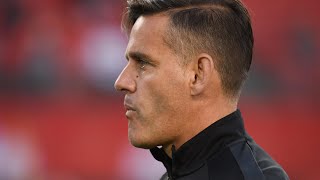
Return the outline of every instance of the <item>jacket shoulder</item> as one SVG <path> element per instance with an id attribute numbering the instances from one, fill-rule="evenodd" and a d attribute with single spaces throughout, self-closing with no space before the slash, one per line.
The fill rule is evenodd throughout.
<path id="1" fill-rule="evenodd" d="M 233 179 L 242 180 L 288 180 L 289 179 L 287 175 L 283 169 L 266 153 L 258 146 L 254 146 L 253 148 L 244 140 L 233 143 L 224 148 L 220 153 L 215 156 L 210 158 L 207 163 L 208 165 L 208 173 L 210 178 L 218 179 L 231 180 Z"/>

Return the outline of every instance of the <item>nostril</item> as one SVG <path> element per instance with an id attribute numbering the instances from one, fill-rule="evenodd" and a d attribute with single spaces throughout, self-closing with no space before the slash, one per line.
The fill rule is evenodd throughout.
<path id="1" fill-rule="evenodd" d="M 120 92 L 125 90 L 123 87 L 115 86 L 115 88 L 117 91 L 121 91 Z"/>

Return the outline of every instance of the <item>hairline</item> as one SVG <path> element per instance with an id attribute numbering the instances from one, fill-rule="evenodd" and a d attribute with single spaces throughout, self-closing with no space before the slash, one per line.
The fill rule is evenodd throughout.
<path id="1" fill-rule="evenodd" d="M 169 38 L 173 36 L 181 36 L 181 34 L 174 31 L 179 29 L 173 24 L 172 19 L 169 13 L 169 12 L 172 9 L 160 12 L 148 14 L 143 14 L 139 16 L 132 26 L 129 27 L 131 28 L 126 29 L 126 33 L 129 38 L 130 38 L 131 30 L 132 32 L 133 27 L 139 18 L 144 17 L 148 17 L 157 16 L 164 17 L 167 19 L 163 34 L 161 34 L 161 37 L 163 41 L 163 45 L 167 46 L 175 56 L 176 56 L 182 59 L 177 60 L 179 65 L 180 65 L 183 67 L 188 64 L 186 59 L 187 56 L 186 55 L 184 51 L 182 52 L 177 51 L 176 47 L 177 46 L 172 43 L 171 44 Z M 182 38 L 179 38 L 182 44 L 183 42 Z M 185 9 L 183 8 L 178 8 L 181 9 Z M 174 9 L 179 9 L 177 8 L 176 8 Z"/>
<path id="2" fill-rule="evenodd" d="M 221 10 L 225 11 L 229 11 L 229 9 L 219 4 L 213 4 L 208 3 L 204 4 L 198 4 L 190 5 L 182 7 L 178 7 L 164 10 L 159 12 L 156 12 L 148 14 L 142 14 L 131 24 L 128 29 L 128 24 L 123 24 L 122 28 L 126 33 L 129 38 L 133 26 L 140 17 L 157 16 L 164 16 L 168 19 L 166 24 L 165 31 L 162 37 L 164 44 L 168 46 L 176 55 L 184 59 L 185 62 L 182 62 L 182 64 L 187 65 L 189 61 L 186 59 L 189 59 L 201 53 L 199 49 L 198 52 L 189 53 L 184 50 L 181 52 L 177 51 L 177 46 L 172 43 L 170 43 L 170 38 L 173 36 L 178 36 L 182 37 L 188 35 L 185 33 L 186 32 L 182 33 L 174 32 L 176 31 L 182 30 L 177 27 L 177 25 L 173 23 L 173 20 L 172 15 L 182 10 L 187 10 L 195 8 L 201 8 L 208 9 L 212 8 Z M 220 56 L 215 52 L 213 52 L 213 54 L 209 52 L 204 52 L 211 56 L 214 55 L 217 59 L 217 56 Z M 183 38 L 179 38 L 181 42 L 181 44 L 186 44 L 184 43 L 183 42 Z M 202 49 L 203 51 L 207 51 L 206 49 Z M 192 45 L 185 45 L 189 47 Z M 190 34 L 193 34 L 190 32 L 189 30 Z"/>

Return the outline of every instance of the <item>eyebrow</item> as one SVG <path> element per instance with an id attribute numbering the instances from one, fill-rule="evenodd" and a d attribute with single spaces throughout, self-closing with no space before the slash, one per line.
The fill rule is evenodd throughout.
<path id="1" fill-rule="evenodd" d="M 135 60 L 141 59 L 146 60 L 152 62 L 154 62 L 150 56 L 146 54 L 139 52 L 130 52 L 125 55 L 125 56 L 128 61 L 130 57 L 131 58 Z"/>

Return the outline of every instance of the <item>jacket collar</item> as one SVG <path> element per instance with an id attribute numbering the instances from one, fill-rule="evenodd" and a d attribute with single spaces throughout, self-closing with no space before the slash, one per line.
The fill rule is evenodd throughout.
<path id="1" fill-rule="evenodd" d="M 239 110 L 234 112 L 217 121 L 202 131 L 191 139 L 185 143 L 176 151 L 174 145 L 172 148 L 172 159 L 164 152 L 163 148 L 158 148 L 156 147 L 150 150 L 154 158 L 159 161 L 162 162 L 167 170 L 169 177 L 177 177 L 184 176 L 193 172 L 197 170 L 203 166 L 208 158 L 216 155 L 222 150 L 231 142 L 237 139 L 244 137 L 245 131 L 241 114 Z"/>

